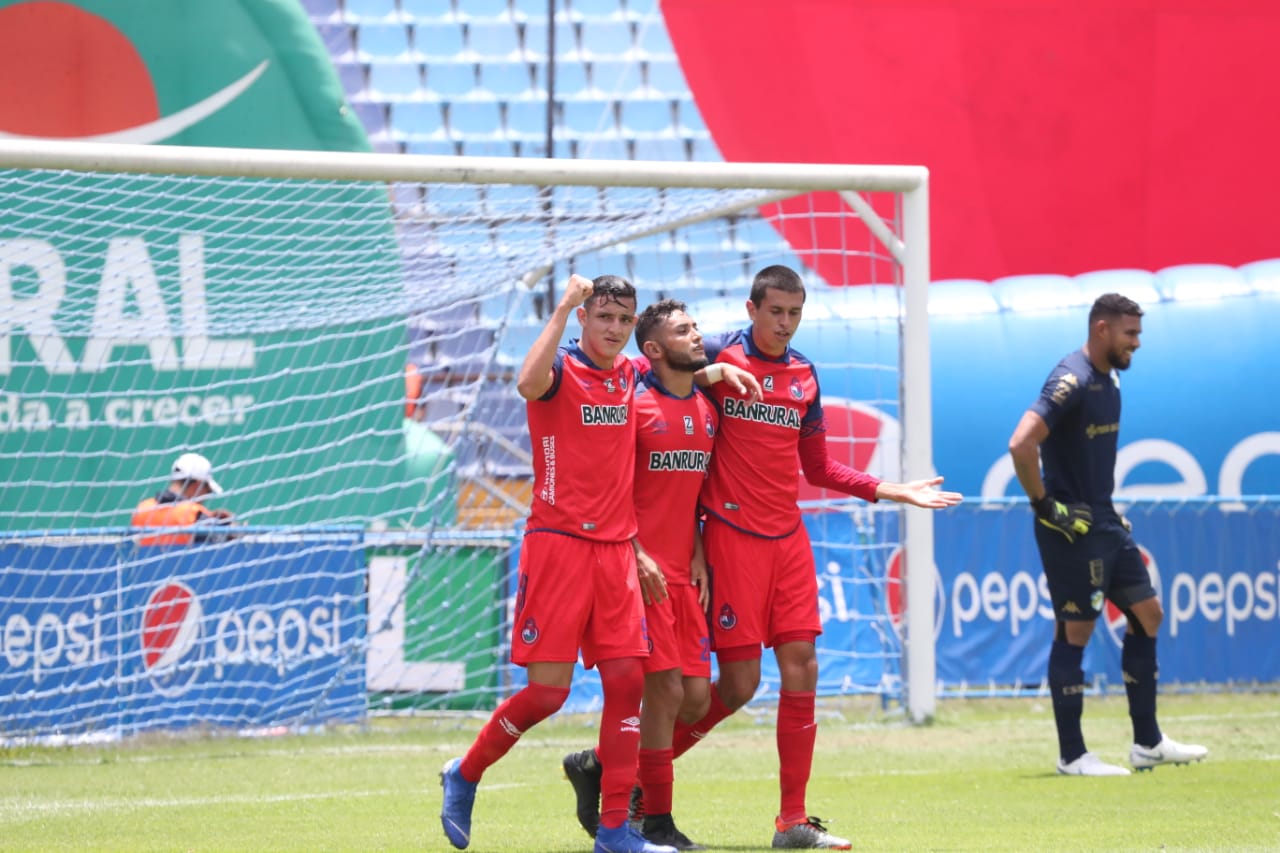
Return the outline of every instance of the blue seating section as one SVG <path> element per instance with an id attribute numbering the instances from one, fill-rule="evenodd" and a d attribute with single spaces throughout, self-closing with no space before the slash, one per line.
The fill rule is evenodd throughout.
<path id="1" fill-rule="evenodd" d="M 680 70 L 656 0 L 557 0 L 554 23 L 549 25 L 546 0 L 302 0 L 334 60 L 343 88 L 378 150 L 476 154 L 482 156 L 546 156 L 548 108 L 554 121 L 555 156 L 585 156 L 603 159 L 720 160 Z"/>

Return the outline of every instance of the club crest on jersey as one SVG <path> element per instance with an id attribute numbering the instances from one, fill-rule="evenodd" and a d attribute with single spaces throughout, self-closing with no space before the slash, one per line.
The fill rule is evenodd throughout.
<path id="1" fill-rule="evenodd" d="M 763 390 L 767 392 L 772 392 L 774 389 L 774 379 L 772 375 L 764 377 L 762 384 Z"/>
<path id="2" fill-rule="evenodd" d="M 614 380 L 610 377 L 603 380 L 606 391 L 610 393 L 615 393 L 616 389 L 614 384 Z"/>
<path id="3" fill-rule="evenodd" d="M 535 643 L 540 636 L 540 632 L 533 617 L 529 617 L 525 621 L 522 627 L 520 635 L 522 642 L 528 645 Z"/>
<path id="4" fill-rule="evenodd" d="M 1091 594 L 1090 605 L 1092 610 L 1095 614 L 1101 612 L 1105 601 L 1103 590 L 1097 589 Z"/>
<path id="5" fill-rule="evenodd" d="M 791 396 L 796 400 L 801 400 L 804 393 L 802 383 L 798 377 L 792 377 L 789 388 Z"/>
<path id="6" fill-rule="evenodd" d="M 730 604 L 725 603 L 721 608 L 717 618 L 717 624 L 721 629 L 726 631 L 731 630 L 737 626 L 737 619 L 736 614 Z"/>
<path id="7" fill-rule="evenodd" d="M 713 419 L 710 413 L 707 413 L 704 418 L 704 426 L 707 437 L 712 438 L 715 434 L 715 427 Z"/>
<path id="8" fill-rule="evenodd" d="M 683 417 L 684 431 L 686 435 L 694 435 L 694 422 L 692 416 L 686 415 Z"/>

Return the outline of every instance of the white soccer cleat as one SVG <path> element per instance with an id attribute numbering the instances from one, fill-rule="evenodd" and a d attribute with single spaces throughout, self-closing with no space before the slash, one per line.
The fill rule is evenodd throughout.
<path id="1" fill-rule="evenodd" d="M 1087 752 L 1072 762 L 1064 763 L 1060 758 L 1057 764 L 1057 772 L 1062 775 L 1099 776 L 1119 776 L 1130 775 L 1130 771 L 1120 766 L 1103 762 L 1095 753 Z"/>
<path id="2" fill-rule="evenodd" d="M 1130 762 L 1137 771 L 1150 770 L 1156 766 L 1164 764 L 1181 765 L 1204 759 L 1208 753 L 1208 749 L 1204 746 L 1189 744 L 1181 744 L 1165 736 L 1156 746 L 1150 748 L 1135 744 L 1131 747 Z"/>

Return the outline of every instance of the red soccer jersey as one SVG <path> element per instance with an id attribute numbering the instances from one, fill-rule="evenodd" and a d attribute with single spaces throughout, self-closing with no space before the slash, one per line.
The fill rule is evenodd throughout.
<path id="1" fill-rule="evenodd" d="M 705 395 L 697 391 L 687 398 L 674 396 L 662 386 L 653 373 L 645 373 L 636 394 L 637 447 L 634 492 L 640 543 L 661 568 L 669 583 L 688 583 L 693 552 L 698 496 L 704 482 L 716 431 L 717 416 L 713 404 Z"/>
<path id="2" fill-rule="evenodd" d="M 619 497 L 632 495 L 636 447 L 633 405 L 638 375 L 629 360 L 620 354 L 609 369 L 596 368 L 574 341 L 558 349 L 553 366 L 555 378 L 550 389 L 540 399 L 526 402 L 533 455 L 534 483 L 532 506 L 525 532 L 548 530 L 597 541 L 620 542 L 635 537 L 637 527 L 633 501 Z"/>
<path id="3" fill-rule="evenodd" d="M 790 347 L 782 357 L 774 359 L 756 349 L 749 329 L 704 338 L 705 353 L 714 362 L 730 363 L 748 370 L 759 380 L 764 398 L 752 404 L 732 392 L 724 381 L 710 387 L 721 415 L 714 457 L 699 503 L 705 510 L 742 531 L 765 537 L 780 537 L 792 533 L 801 522 L 798 500 L 800 462 L 798 449 L 801 434 L 826 431 L 815 367 L 808 359 Z"/>

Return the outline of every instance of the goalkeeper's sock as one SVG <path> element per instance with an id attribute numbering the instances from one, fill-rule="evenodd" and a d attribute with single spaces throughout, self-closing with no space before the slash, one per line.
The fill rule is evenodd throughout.
<path id="1" fill-rule="evenodd" d="M 641 748 L 639 752 L 638 773 L 638 780 L 642 790 L 645 809 L 647 814 L 669 814 L 672 810 L 672 797 L 674 774 L 672 762 L 673 758 L 672 749 L 649 749 Z"/>
<path id="2" fill-rule="evenodd" d="M 1155 638 L 1126 633 L 1123 643 L 1121 663 L 1133 729 L 1134 743 L 1147 747 L 1154 747 L 1160 743 L 1162 736 L 1156 717 L 1156 702 L 1158 674 Z"/>
<path id="3" fill-rule="evenodd" d="M 781 800 L 779 817 L 785 824 L 803 823 L 807 818 L 805 799 L 807 786 L 811 773 L 817 729 L 815 714 L 815 692 L 784 691 L 779 692 L 779 700 L 776 733 L 777 749 L 780 761 L 780 778 Z"/>
<path id="4" fill-rule="evenodd" d="M 537 723 L 550 716 L 562 706 L 569 693 L 569 688 L 558 688 L 531 682 L 526 687 L 510 697 L 495 710 L 462 760 L 458 770 L 466 781 L 478 782 L 486 769 L 504 756 L 515 744 L 524 732 Z"/>
<path id="5" fill-rule="evenodd" d="M 1084 649 L 1056 639 L 1051 646 L 1048 665 L 1048 677 L 1057 732 L 1061 759 L 1065 763 L 1070 763 L 1083 755 L 1086 751 L 1081 725 L 1085 685 L 1082 664 Z"/>
<path id="6" fill-rule="evenodd" d="M 644 674 L 641 658 L 618 658 L 597 662 L 597 668 L 600 674 L 603 696 L 597 754 L 602 770 L 600 782 L 601 796 L 600 829 L 620 827 L 627 819 L 632 790 L 636 782 L 640 734 L 638 720 L 644 685 Z"/>
<path id="7" fill-rule="evenodd" d="M 724 704 L 718 692 L 717 685 L 713 683 L 710 690 L 710 704 L 707 713 L 695 723 L 689 724 L 677 720 L 674 727 L 673 738 L 673 754 L 676 759 L 686 752 L 706 736 L 714 726 L 731 715 L 733 711 Z"/>

